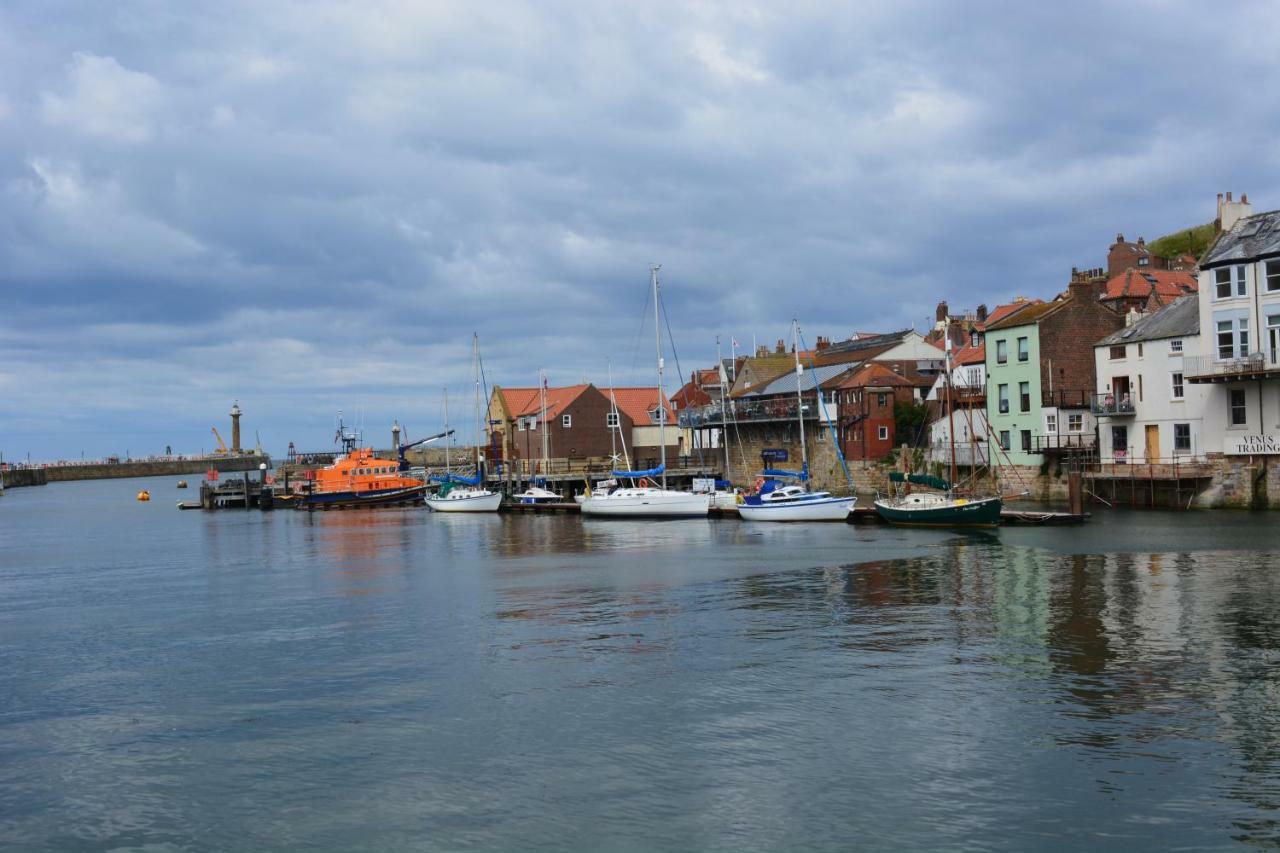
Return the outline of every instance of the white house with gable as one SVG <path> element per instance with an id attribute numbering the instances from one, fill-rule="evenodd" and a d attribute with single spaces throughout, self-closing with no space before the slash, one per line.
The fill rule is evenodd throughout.
<path id="1" fill-rule="evenodd" d="M 1099 462 L 1108 463 L 1162 463 L 1203 460 L 1206 450 L 1217 452 L 1217 445 L 1206 448 L 1202 422 L 1207 394 L 1206 386 L 1190 384 L 1186 379 L 1184 361 L 1200 353 L 1200 306 L 1196 295 L 1180 297 L 1162 309 L 1145 316 L 1130 314 L 1129 325 L 1094 344 L 1098 389 L 1092 400 L 1092 412 L 1098 419 Z"/>

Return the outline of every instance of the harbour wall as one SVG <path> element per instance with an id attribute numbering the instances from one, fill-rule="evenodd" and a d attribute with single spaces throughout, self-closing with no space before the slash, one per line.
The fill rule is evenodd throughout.
<path id="1" fill-rule="evenodd" d="M 268 456 L 247 455 L 238 457 L 133 461 L 124 461 L 117 463 L 98 463 L 82 465 L 61 465 L 38 468 L 9 470 L 4 472 L 6 488 L 11 484 L 11 478 L 32 476 L 47 482 L 201 474 L 212 468 L 221 472 L 257 471 L 263 461 L 271 468 L 271 460 Z M 13 482 L 13 485 L 30 485 L 43 483 L 23 482 Z"/>
<path id="2" fill-rule="evenodd" d="M 15 469 L 0 471 L 0 480 L 5 488 L 13 488 L 25 486 L 32 486 L 45 485 L 48 481 L 46 470 L 39 468 L 31 469 Z"/>

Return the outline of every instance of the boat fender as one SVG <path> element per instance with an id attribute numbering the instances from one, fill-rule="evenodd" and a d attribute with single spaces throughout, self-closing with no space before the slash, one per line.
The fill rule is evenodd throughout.
<path id="1" fill-rule="evenodd" d="M 756 478 L 754 485 L 754 493 L 759 494 L 765 483 L 765 478 L 762 476 Z"/>
<path id="2" fill-rule="evenodd" d="M 638 482 L 638 486 L 641 488 L 646 488 L 649 486 L 649 482 L 648 478 L 641 478 Z"/>

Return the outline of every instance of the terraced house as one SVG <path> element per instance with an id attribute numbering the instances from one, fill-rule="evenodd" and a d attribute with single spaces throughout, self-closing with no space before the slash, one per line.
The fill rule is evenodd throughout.
<path id="1" fill-rule="evenodd" d="M 1009 462 L 1016 465 L 1040 466 L 1048 457 L 1093 451 L 1097 425 L 1089 408 L 1096 378 L 1092 343 L 1124 326 L 1123 318 L 1099 302 L 1092 282 L 1073 279 L 1066 292 L 1050 302 L 1029 305 L 986 327 L 987 422 Z"/>
<path id="2" fill-rule="evenodd" d="M 1280 211 L 1253 214 L 1245 196 L 1233 203 L 1228 193 L 1226 201 L 1219 199 L 1219 221 L 1223 231 L 1201 260 L 1199 307 L 1201 338 L 1200 353 L 1184 358 L 1185 381 L 1206 387 L 1203 425 L 1205 450 L 1211 454 L 1253 457 L 1265 475 L 1268 456 L 1280 455 Z"/>

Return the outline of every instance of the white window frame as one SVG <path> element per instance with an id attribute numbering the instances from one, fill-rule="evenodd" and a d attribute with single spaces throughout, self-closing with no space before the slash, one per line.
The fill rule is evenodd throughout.
<path id="1" fill-rule="evenodd" d="M 878 440 L 888 440 L 889 436 L 888 433 L 888 427 L 884 425 L 878 426 Z"/>
<path id="2" fill-rule="evenodd" d="M 1233 388 L 1228 390 L 1228 428 L 1233 429 L 1240 429 L 1247 428 L 1248 424 L 1248 395 L 1246 389 Z M 1236 407 L 1233 401 L 1233 397 L 1237 392 L 1242 395 L 1243 400 L 1239 408 L 1243 414 L 1243 420 L 1238 423 L 1234 420 Z"/>
<path id="3" fill-rule="evenodd" d="M 620 423 L 619 413 L 611 411 L 606 413 L 606 428 L 618 428 Z"/>
<path id="4" fill-rule="evenodd" d="M 1280 260 L 1268 260 L 1263 263 L 1263 269 L 1265 281 L 1265 292 L 1270 293 L 1274 293 L 1280 291 Z"/>
<path id="5" fill-rule="evenodd" d="M 1007 364 L 1008 360 L 1007 343 L 1007 339 L 1001 339 L 996 340 L 996 364 Z"/>
<path id="6" fill-rule="evenodd" d="M 1019 336 L 1016 340 L 1016 354 L 1018 362 L 1027 362 L 1029 359 L 1029 336 Z"/>
<path id="7" fill-rule="evenodd" d="M 561 419 L 562 427 L 563 428 L 567 429 L 572 427 L 572 418 L 571 414 L 563 414 Z"/>
<path id="8" fill-rule="evenodd" d="M 1172 339 L 1169 344 L 1169 348 L 1170 354 L 1177 355 L 1181 355 L 1183 352 L 1183 343 L 1182 339 Z"/>
<path id="9" fill-rule="evenodd" d="M 1170 373 L 1171 381 L 1171 401 L 1176 402 L 1181 402 L 1185 400 L 1185 377 L 1182 371 L 1174 371 Z"/>
<path id="10" fill-rule="evenodd" d="M 1045 418 L 1046 434 L 1055 435 L 1058 431 L 1058 417 L 1056 413 L 1046 413 Z"/>
<path id="11" fill-rule="evenodd" d="M 1083 413 L 1068 413 L 1068 419 L 1067 424 L 1069 433 L 1079 433 L 1083 432 Z"/>
<path id="12" fill-rule="evenodd" d="M 1189 455 L 1193 453 L 1191 427 L 1191 423 L 1173 423 L 1173 453 L 1176 455 Z M 1178 448 L 1178 427 L 1184 427 L 1186 431 L 1187 441 L 1187 446 L 1184 448 Z"/>

